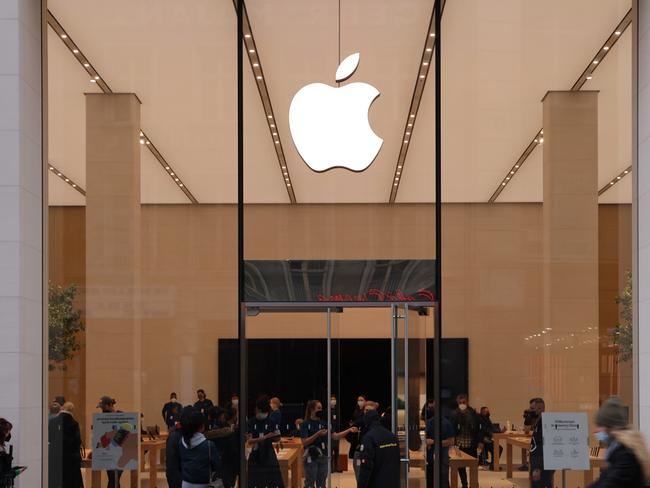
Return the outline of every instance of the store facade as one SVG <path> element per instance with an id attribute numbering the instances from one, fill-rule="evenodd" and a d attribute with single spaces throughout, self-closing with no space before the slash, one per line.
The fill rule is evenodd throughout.
<path id="1" fill-rule="evenodd" d="M 141 415 L 141 428 L 167 430 L 161 410 L 173 391 L 182 405 L 196 403 L 199 388 L 217 405 L 229 410 L 235 397 L 243 454 L 258 400 L 263 395 L 281 399 L 280 433 L 289 440 L 310 399 L 320 401 L 329 424 L 327 478 L 333 487 L 355 486 L 353 435 L 335 442 L 334 430 L 347 430 L 360 396 L 375 402 L 400 441 L 401 486 L 426 486 L 426 401 L 436 399 L 436 419 L 454 410 L 457 394 L 468 394 L 471 407 L 491 410 L 493 423 L 520 427 L 530 398 L 544 397 L 548 411 L 594 413 L 605 397 L 620 395 L 633 423 L 650 434 L 650 381 L 644 375 L 650 352 L 650 338 L 645 331 L 650 284 L 649 237 L 650 4 L 646 1 L 556 1 L 544 8 L 488 6 L 482 1 L 283 2 L 129 2 L 8 0 L 0 8 L 1 34 L 6 37 L 0 57 L 1 218 L 0 247 L 0 417 L 10 420 L 17 464 L 29 466 L 17 486 L 51 486 L 57 482 L 49 426 L 55 397 L 64 397 L 79 424 L 83 447 L 91 451 L 93 415 L 102 396 L 115 399 L 117 409 Z M 298 485 L 302 468 L 289 441 L 277 451 L 287 484 Z M 139 450 L 148 467 L 136 477 L 141 486 L 167 486 L 163 470 L 150 469 L 151 448 Z M 481 472 L 480 484 L 505 482 L 506 472 Z M 255 477 L 244 454 L 237 465 L 243 482 Z M 568 486 L 582 486 L 582 472 L 567 472 Z M 83 469 L 87 487 L 93 483 L 89 467 Z"/>

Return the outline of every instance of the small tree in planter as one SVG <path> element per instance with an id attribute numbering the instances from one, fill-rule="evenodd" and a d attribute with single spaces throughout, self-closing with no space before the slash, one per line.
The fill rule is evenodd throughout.
<path id="1" fill-rule="evenodd" d="M 77 334 L 85 329 L 84 325 L 80 319 L 81 313 L 73 304 L 77 292 L 76 285 L 65 286 L 50 284 L 48 290 L 48 322 L 49 344 L 49 370 L 57 369 L 62 370 L 68 369 L 65 362 L 71 359 L 75 352 L 79 350 L 81 346 L 78 340 Z"/>
<path id="2" fill-rule="evenodd" d="M 632 325 L 633 319 L 633 300 L 632 277 L 632 273 L 628 271 L 626 279 L 626 285 L 622 292 L 614 301 L 621 306 L 620 317 L 620 321 L 611 331 L 613 342 L 619 349 L 619 356 L 618 360 L 624 362 L 632 359 L 633 353 L 633 329 Z"/>

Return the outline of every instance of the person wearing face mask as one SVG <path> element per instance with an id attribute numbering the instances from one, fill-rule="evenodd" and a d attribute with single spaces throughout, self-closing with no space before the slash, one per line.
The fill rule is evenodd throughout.
<path id="1" fill-rule="evenodd" d="M 206 397 L 205 391 L 202 389 L 197 389 L 197 397 L 198 399 L 193 406 L 202 413 L 206 419 L 208 410 L 214 406 L 212 401 Z"/>
<path id="2" fill-rule="evenodd" d="M 397 436 L 381 425 L 377 409 L 368 409 L 364 415 L 364 423 L 366 431 L 362 438 L 359 448 L 360 457 L 354 462 L 359 464 L 359 474 L 357 482 L 357 488 L 394 488 L 400 486 L 400 450 Z"/>
<path id="3" fill-rule="evenodd" d="M 493 435 L 495 432 L 495 428 L 490 418 L 490 412 L 488 407 L 484 406 L 480 408 L 479 423 L 479 431 L 480 443 L 483 447 L 481 453 L 481 460 L 483 464 L 487 464 L 488 453 L 490 456 L 490 470 L 494 470 L 494 448 Z M 501 455 L 503 448 L 499 446 Z"/>
<path id="4" fill-rule="evenodd" d="M 349 424 L 351 426 L 356 426 L 359 430 L 363 425 L 363 421 L 364 409 L 367 399 L 364 395 L 358 395 L 356 405 L 352 417 Z M 350 445 L 349 452 L 349 459 L 353 459 L 358 446 L 360 442 L 360 433 L 349 434 L 346 438 Z"/>
<path id="5" fill-rule="evenodd" d="M 163 405 L 162 410 L 162 414 L 163 420 L 168 427 L 170 426 L 170 420 L 169 417 L 172 409 L 178 406 L 177 396 L 175 392 L 170 393 L 170 400 Z M 173 427 L 173 424 L 177 419 L 171 424 Z"/>
<path id="6" fill-rule="evenodd" d="M 247 426 L 247 445 L 251 450 L 248 460 L 248 488 L 285 488 L 273 443 L 281 438 L 279 425 L 270 423 L 269 416 L 271 410 L 269 398 L 265 395 L 256 400 L 255 417 L 250 419 Z"/>
<path id="7" fill-rule="evenodd" d="M 541 421 L 542 414 L 545 410 L 545 401 L 541 398 L 536 398 L 531 402 L 532 410 L 532 418 L 534 418 L 534 423 L 532 426 L 532 431 L 530 455 L 530 472 L 531 488 L 554 488 L 554 470 L 544 470 L 543 441 L 543 425 Z"/>
<path id="8" fill-rule="evenodd" d="M 477 451 L 479 439 L 479 427 L 478 416 L 476 412 L 468 403 L 468 396 L 465 394 L 459 394 L 456 398 L 458 408 L 454 411 L 450 420 L 456 432 L 456 442 L 460 450 L 468 454 L 473 457 L 478 457 Z M 468 488 L 468 482 L 466 468 L 458 468 L 458 471 L 461 481 L 462 488 Z"/>
<path id="9" fill-rule="evenodd" d="M 650 485 L 650 457 L 642 435 L 628 426 L 627 418 L 628 414 L 618 397 L 610 397 L 601 406 L 594 419 L 596 426 L 595 436 L 597 440 L 607 446 L 605 457 L 608 466 L 601 471 L 600 476 L 589 488 L 640 488 Z"/>
<path id="10" fill-rule="evenodd" d="M 325 488 L 328 470 L 327 445 L 327 437 L 328 433 L 327 420 L 324 416 L 323 406 L 319 400 L 310 400 L 307 405 L 304 419 L 300 427 L 300 435 L 304 451 L 304 460 L 305 488 Z M 332 432 L 331 436 L 333 441 L 338 440 L 346 435 L 358 431 L 357 427 L 353 426 L 342 432 Z"/>
<path id="11" fill-rule="evenodd" d="M 338 432 L 340 428 L 340 423 L 337 405 L 337 397 L 331 394 L 330 404 L 331 428 L 333 432 Z M 339 473 L 343 471 L 339 468 L 340 447 L 340 443 L 339 439 L 332 440 L 332 469 L 331 467 L 333 473 Z"/>

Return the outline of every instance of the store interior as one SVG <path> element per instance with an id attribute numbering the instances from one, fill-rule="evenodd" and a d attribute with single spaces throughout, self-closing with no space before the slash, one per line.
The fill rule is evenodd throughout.
<path id="1" fill-rule="evenodd" d="M 243 256 L 245 260 L 439 260 L 442 267 L 442 346 L 448 354 L 440 366 L 451 408 L 455 394 L 466 393 L 473 408 L 490 407 L 494 423 L 519 425 L 531 398 L 543 396 L 549 411 L 586 412 L 591 417 L 603 399 L 617 394 L 632 408 L 632 367 L 620 334 L 624 330 L 632 255 L 632 26 L 629 0 L 552 0 L 543 4 L 454 0 L 444 2 L 441 33 L 432 31 L 433 0 L 375 0 L 275 1 L 247 0 L 244 26 L 243 135 L 244 201 Z M 85 327 L 73 335 L 79 347 L 60 361 L 50 361 L 49 393 L 72 402 L 86 445 L 97 400 L 105 394 L 116 399 L 119 410 L 143 413 L 143 425 L 164 427 L 160 409 L 174 391 L 182 404 L 194 403 L 199 387 L 217 404 L 224 405 L 242 389 L 239 374 L 238 231 L 237 16 L 232 1 L 49 0 L 47 33 L 48 221 L 50 287 L 75 287 L 74 305 Z M 245 317 L 248 346 L 248 402 L 263 393 L 296 407 L 313 398 L 328 403 L 328 364 L 342 419 L 350 416 L 360 393 L 382 404 L 391 404 L 391 307 L 350 307 L 335 315 L 328 335 L 327 314 L 290 311 Z M 312 82 L 340 89 L 357 82 L 370 84 L 380 92 L 367 111 L 371 128 L 383 141 L 376 157 L 363 172 L 337 167 L 314 172 L 301 155 L 288 117 L 294 94 Z M 442 254 L 436 257 L 434 53 L 441 39 Z M 528 486 L 525 471 L 506 477 L 504 448 L 501 471 L 478 470 L 480 487 Z M 434 358 L 427 348 L 418 408 L 429 398 Z M 349 79 L 337 84 L 335 74 L 341 60 L 359 52 L 359 65 Z M 350 461 L 349 471 L 332 475 L 332 487 L 356 487 Z M 433 340 L 435 312 L 420 317 L 425 339 Z M 569 472 L 567 487 L 583 488 L 583 472 Z M 414 467 L 409 486 L 424 486 L 424 470 Z M 144 488 L 153 486 L 148 468 L 138 475 Z M 337 352 L 327 361 L 328 336 Z M 167 487 L 162 467 L 155 486 Z M 513 462 L 521 464 L 518 448 Z"/>

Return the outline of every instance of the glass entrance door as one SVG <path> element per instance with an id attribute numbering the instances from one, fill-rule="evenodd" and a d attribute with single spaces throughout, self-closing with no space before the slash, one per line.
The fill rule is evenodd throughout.
<path id="1" fill-rule="evenodd" d="M 308 307 L 290 308 L 270 303 L 267 307 L 245 307 L 244 340 L 240 345 L 242 372 L 239 390 L 246 414 L 240 423 L 244 442 L 241 464 L 243 486 L 270 486 L 281 479 L 285 487 L 299 488 L 310 480 L 315 487 L 356 488 L 360 468 L 359 451 L 364 430 L 363 413 L 370 408 L 378 409 L 381 424 L 397 436 L 400 448 L 400 487 L 425 487 L 426 459 L 426 443 L 421 409 L 427 399 L 427 338 L 431 336 L 433 316 L 428 308 L 394 304 L 387 307 Z M 315 436 L 321 426 L 327 431 L 321 436 Z M 313 413 L 321 409 L 320 417 Z"/>

